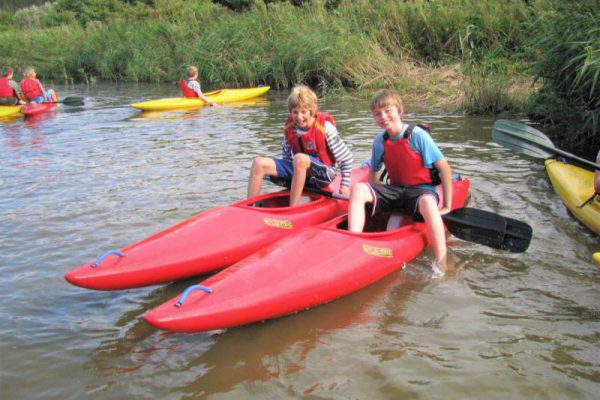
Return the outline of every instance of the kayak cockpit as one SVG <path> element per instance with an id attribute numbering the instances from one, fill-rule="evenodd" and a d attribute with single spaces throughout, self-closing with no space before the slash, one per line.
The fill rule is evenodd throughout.
<path id="1" fill-rule="evenodd" d="M 408 216 L 395 213 L 381 213 L 373 216 L 369 215 L 366 216 L 365 226 L 362 233 L 370 233 L 385 232 L 394 230 L 413 224 L 414 220 Z M 346 215 L 343 218 L 339 219 L 335 226 L 338 230 L 348 230 L 348 219 Z"/>

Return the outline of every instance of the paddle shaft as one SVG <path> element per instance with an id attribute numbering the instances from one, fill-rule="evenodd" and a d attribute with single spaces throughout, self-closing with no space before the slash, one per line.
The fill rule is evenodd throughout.
<path id="1" fill-rule="evenodd" d="M 51 103 L 60 104 L 71 105 L 75 106 L 76 105 L 84 105 L 83 98 L 81 97 L 66 97 L 65 99 L 57 101 L 53 101 L 47 102 L 45 103 Z"/>
<path id="2" fill-rule="evenodd" d="M 567 159 L 569 159 L 585 167 L 594 168 L 592 169 L 600 170 L 600 165 L 567 152 L 562 150 L 555 147 L 554 152 L 558 155 Z"/>

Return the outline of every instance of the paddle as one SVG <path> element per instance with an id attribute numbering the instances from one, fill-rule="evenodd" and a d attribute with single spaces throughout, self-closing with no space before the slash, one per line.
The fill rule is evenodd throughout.
<path id="1" fill-rule="evenodd" d="M 65 99 L 54 102 L 53 101 L 45 102 L 48 103 L 61 103 L 70 106 L 83 106 L 84 104 L 83 97 L 66 97 Z"/>
<path id="2" fill-rule="evenodd" d="M 488 211 L 472 208 L 465 207 L 456 209 L 449 213 L 442 216 L 443 221 L 450 232 L 455 236 L 461 239 L 499 249 L 517 253 L 525 251 L 528 247 L 532 237 L 532 228 L 526 223 Z M 349 196 L 313 188 L 305 187 L 304 191 L 311 192 L 338 199 L 345 200 L 349 200 Z"/>
<path id="3" fill-rule="evenodd" d="M 506 120 L 497 120 L 494 125 L 492 131 L 492 137 L 495 142 L 516 152 L 538 158 L 548 158 L 560 156 L 570 160 L 583 167 L 600 170 L 600 166 L 595 163 L 564 151 L 556 148 L 550 139 L 543 133 L 529 126 L 517 122 Z"/>

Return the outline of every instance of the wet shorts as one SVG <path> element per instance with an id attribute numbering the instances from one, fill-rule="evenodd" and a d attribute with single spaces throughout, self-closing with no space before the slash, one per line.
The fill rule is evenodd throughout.
<path id="1" fill-rule="evenodd" d="M 327 187 L 336 176 L 336 171 L 334 167 L 328 166 L 310 155 L 311 166 L 307 174 L 307 181 L 305 185 L 316 188 L 322 188 Z M 277 176 L 270 179 L 280 185 L 285 186 L 289 184 L 293 176 L 293 164 L 292 160 L 277 159 L 273 159 L 276 165 Z"/>
<path id="2" fill-rule="evenodd" d="M 418 187 L 411 186 L 407 187 L 381 184 L 370 184 L 369 187 L 374 200 L 371 206 L 371 216 L 376 213 L 395 212 L 422 219 L 418 209 L 418 202 L 420 197 L 424 195 L 431 195 L 435 196 L 436 202 L 439 202 L 439 196 L 435 191 Z"/>

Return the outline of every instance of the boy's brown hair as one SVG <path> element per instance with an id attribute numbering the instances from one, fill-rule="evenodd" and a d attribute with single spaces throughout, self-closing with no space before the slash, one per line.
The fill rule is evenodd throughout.
<path id="1" fill-rule="evenodd" d="M 308 108 L 313 116 L 317 114 L 318 110 L 318 100 L 317 96 L 314 91 L 305 85 L 296 85 L 292 90 L 288 98 L 288 109 L 291 113 L 293 109 L 297 107 L 304 107 Z"/>
<path id="2" fill-rule="evenodd" d="M 397 107 L 399 114 L 403 116 L 403 104 L 402 99 L 399 93 L 393 90 L 385 89 L 381 89 L 375 93 L 370 103 L 370 110 L 372 111 L 376 108 L 384 108 L 392 105 Z"/>
<path id="3" fill-rule="evenodd" d="M 195 76 L 198 72 L 198 68 L 195 66 L 190 66 L 187 68 L 187 72 L 188 78 L 191 78 Z"/>
<path id="4" fill-rule="evenodd" d="M 1 76 L 4 77 L 8 77 L 10 74 L 14 72 L 12 67 L 3 67 L 1 72 Z"/>

